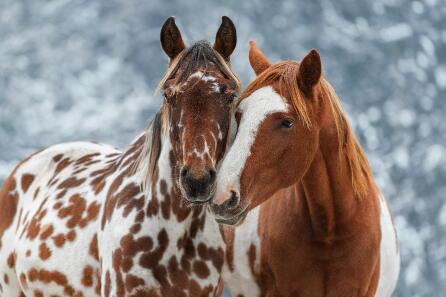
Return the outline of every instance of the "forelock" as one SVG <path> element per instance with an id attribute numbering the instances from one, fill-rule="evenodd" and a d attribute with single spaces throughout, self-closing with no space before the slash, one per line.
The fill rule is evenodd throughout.
<path id="1" fill-rule="evenodd" d="M 166 82 L 174 78 L 173 85 L 178 86 L 188 80 L 189 77 L 199 71 L 204 73 L 220 71 L 226 77 L 234 81 L 238 92 L 240 88 L 240 80 L 232 71 L 229 65 L 218 52 L 213 49 L 209 42 L 203 40 L 195 43 L 190 47 L 186 49 L 173 60 L 157 88 L 157 91 L 164 90 L 167 86 Z"/>

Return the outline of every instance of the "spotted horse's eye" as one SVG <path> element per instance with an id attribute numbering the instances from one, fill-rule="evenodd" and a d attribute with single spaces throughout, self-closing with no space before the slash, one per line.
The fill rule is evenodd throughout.
<path id="1" fill-rule="evenodd" d="M 173 87 L 169 87 L 165 89 L 164 92 L 164 97 L 167 99 L 171 98 L 175 96 L 175 91 Z"/>
<path id="2" fill-rule="evenodd" d="M 283 120 L 282 120 L 281 124 L 281 128 L 285 128 L 288 129 L 292 127 L 293 127 L 294 123 L 295 122 L 291 119 L 285 119 Z"/>
<path id="3" fill-rule="evenodd" d="M 236 94 L 232 94 L 228 96 L 228 101 L 229 103 L 233 103 L 237 96 Z"/>
<path id="4" fill-rule="evenodd" d="M 237 94 L 225 84 L 222 84 L 219 88 L 220 93 L 224 95 L 225 96 L 228 103 L 232 104 L 237 96 Z"/>

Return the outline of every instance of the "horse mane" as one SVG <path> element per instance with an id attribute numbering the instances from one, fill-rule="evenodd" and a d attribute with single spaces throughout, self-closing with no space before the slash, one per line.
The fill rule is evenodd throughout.
<path id="1" fill-rule="evenodd" d="M 223 57 L 205 40 L 197 41 L 191 46 L 182 51 L 176 58 L 172 60 L 166 72 L 155 90 L 160 91 L 164 90 L 166 86 L 166 82 L 172 78 L 182 66 L 180 75 L 175 78 L 174 85 L 178 85 L 182 82 L 188 79 L 190 75 L 199 70 L 206 74 L 212 64 L 216 66 L 224 73 L 226 77 L 235 81 L 238 92 L 241 87 L 240 79 L 235 74 L 230 67 L 229 63 L 225 61 Z"/>
<path id="2" fill-rule="evenodd" d="M 139 173 L 142 177 L 142 182 L 141 187 L 143 192 L 145 192 L 151 187 L 152 177 L 154 175 L 156 168 L 158 159 L 160 155 L 161 149 L 161 136 L 163 132 L 163 128 L 162 121 L 163 123 L 164 112 L 165 108 L 162 108 L 162 111 L 158 112 L 150 123 L 144 131 L 142 147 L 136 160 L 134 164 L 133 173 Z"/>
<path id="3" fill-rule="evenodd" d="M 328 102 L 334 119 L 339 143 L 338 147 L 340 155 L 345 154 L 351 171 L 353 191 L 360 197 L 363 197 L 368 194 L 369 186 L 374 184 L 373 174 L 366 156 L 354 132 L 350 126 L 340 100 L 331 84 L 323 77 L 322 77 L 319 83 L 321 97 L 323 101 Z M 255 80 L 250 84 L 241 96 L 239 103 L 244 99 L 252 94 L 256 90 L 267 85 L 278 83 L 279 91 L 285 90 L 290 96 L 291 103 L 303 124 L 310 130 L 312 125 L 310 114 L 306 104 L 306 99 L 299 87 L 297 78 L 299 71 L 299 63 L 294 61 L 284 61 L 273 65 L 257 76 Z"/>

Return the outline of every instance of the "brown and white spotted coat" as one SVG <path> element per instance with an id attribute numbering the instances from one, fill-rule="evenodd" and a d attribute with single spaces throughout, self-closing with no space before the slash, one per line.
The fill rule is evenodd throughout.
<path id="1" fill-rule="evenodd" d="M 96 296 L 100 291 L 98 252 L 96 236 L 98 229 L 98 220 L 106 190 L 101 184 L 111 172 L 122 152 L 105 145 L 78 142 L 56 145 L 35 154 L 21 162 L 7 179 L 0 195 L 1 210 L 0 285 L 0 296 Z"/>
<path id="2" fill-rule="evenodd" d="M 238 90 L 238 81 L 228 67 L 229 56 L 235 47 L 235 28 L 230 20 L 224 17 L 213 48 L 206 43 L 200 42 L 186 49 L 172 17 L 168 19 L 162 29 L 161 38 L 163 48 L 172 61 L 161 86 L 166 98 L 160 111 L 145 132 L 141 135 L 123 152 L 104 144 L 81 142 L 55 145 L 29 156 L 18 165 L 7 179 L 0 193 L 0 297 L 35 296 L 49 297 L 62 296 L 219 296 L 221 289 L 220 273 L 223 265 L 224 244 L 217 224 L 202 203 L 213 193 L 214 180 L 203 180 L 201 175 L 212 172 L 224 153 L 228 136 L 233 94 Z M 182 170 L 189 174 L 183 179 L 179 178 Z"/>

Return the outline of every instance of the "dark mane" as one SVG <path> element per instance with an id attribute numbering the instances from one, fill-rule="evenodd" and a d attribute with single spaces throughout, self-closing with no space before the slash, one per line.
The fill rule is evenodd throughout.
<path id="1" fill-rule="evenodd" d="M 184 50 L 177 58 L 173 60 L 157 89 L 162 91 L 166 86 L 166 82 L 174 77 L 178 70 L 181 69 L 180 75 L 175 78 L 174 85 L 185 81 L 190 75 L 199 70 L 205 73 L 216 67 L 229 79 L 233 79 L 237 85 L 238 89 L 241 86 L 238 78 L 229 67 L 229 65 L 221 56 L 210 44 L 207 40 L 200 40 Z"/>

